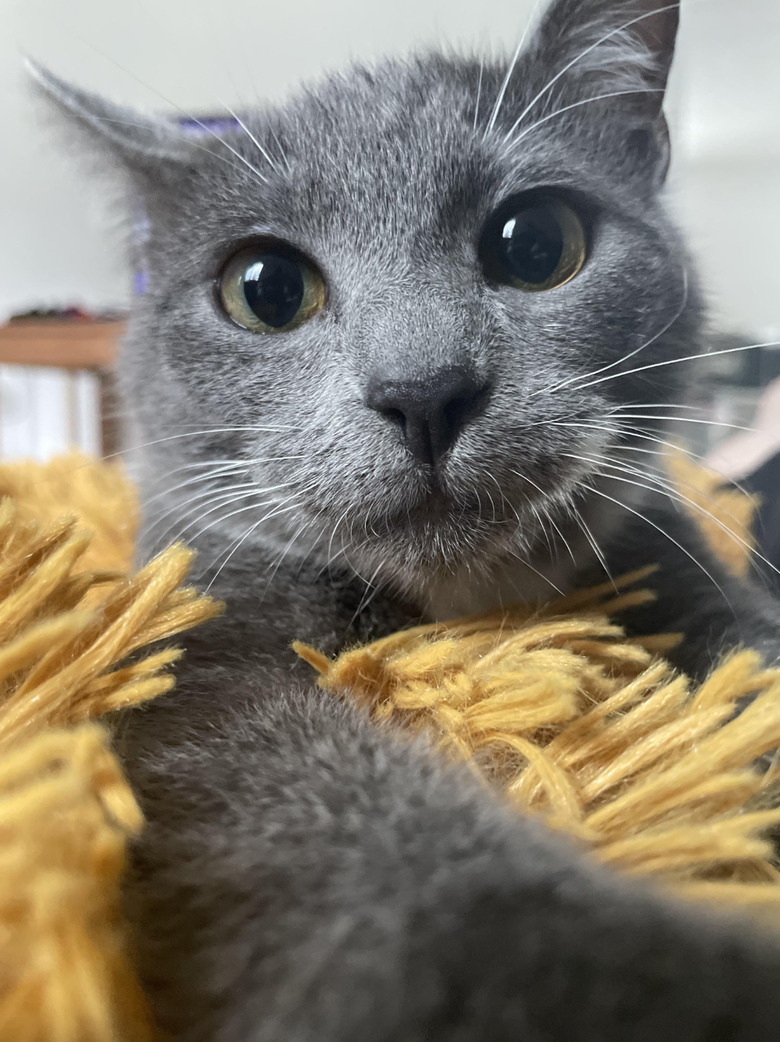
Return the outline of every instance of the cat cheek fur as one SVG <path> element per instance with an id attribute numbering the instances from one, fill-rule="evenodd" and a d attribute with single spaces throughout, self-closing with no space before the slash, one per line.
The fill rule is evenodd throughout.
<path id="1" fill-rule="evenodd" d="M 335 76 L 277 109 L 247 113 L 212 137 L 204 127 L 147 119 L 71 88 L 39 69 L 42 87 L 115 162 L 145 218 L 135 250 L 147 287 L 134 306 L 119 366 L 123 395 L 132 411 L 127 436 L 146 509 L 145 551 L 181 532 L 195 542 L 227 614 L 190 634 L 175 692 L 120 720 L 116 740 L 149 822 L 126 889 L 148 989 L 160 1026 L 180 1042 L 455 1042 L 466 1038 L 497 1042 L 637 1042 L 728 1038 L 760 1042 L 774 1036 L 780 1009 L 778 945 L 696 917 L 599 870 L 539 826 L 501 807 L 471 776 L 440 764 L 428 750 L 316 690 L 289 645 L 296 637 L 329 652 L 420 619 L 549 595 L 552 583 L 565 585 L 660 560 L 658 599 L 630 622 L 636 632 L 685 631 L 677 662 L 700 676 L 723 647 L 747 639 L 774 657 L 780 650 L 778 611 L 760 592 L 722 572 L 657 489 L 616 484 L 597 464 L 617 451 L 655 446 L 662 420 L 621 426 L 620 409 L 677 402 L 702 333 L 698 287 L 659 197 L 669 155 L 660 103 L 672 54 L 678 11 L 646 0 L 557 0 L 511 64 L 430 55 Z M 479 238 L 491 214 L 509 198 L 538 187 L 556 188 L 581 205 L 590 229 L 589 255 L 580 275 L 556 291 L 526 294 L 489 281 L 479 262 Z M 255 237 L 282 240 L 318 264 L 329 288 L 325 308 L 305 325 L 278 335 L 252 335 L 219 312 L 214 282 L 230 253 Z M 489 389 L 439 465 L 439 495 L 405 448 L 400 430 L 365 402 L 372 379 L 417 380 L 456 365 Z"/>

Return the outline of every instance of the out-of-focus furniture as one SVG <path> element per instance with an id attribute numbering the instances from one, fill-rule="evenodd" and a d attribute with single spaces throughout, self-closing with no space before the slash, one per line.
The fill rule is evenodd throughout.
<path id="1" fill-rule="evenodd" d="M 117 450 L 117 436 L 112 371 L 118 341 L 124 328 L 123 321 L 47 317 L 14 319 L 0 328 L 0 456 L 35 456 L 41 458 L 73 446 L 106 455 Z"/>
<path id="2" fill-rule="evenodd" d="M 117 341 L 124 326 L 124 322 L 75 319 L 32 318 L 28 319 L 15 319 L 0 328 L 0 364 L 15 364 L 104 371 L 110 369 L 114 360 Z"/>

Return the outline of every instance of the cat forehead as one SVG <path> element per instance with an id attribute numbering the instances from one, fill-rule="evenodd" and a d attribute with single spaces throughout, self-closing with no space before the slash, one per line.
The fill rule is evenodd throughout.
<path id="1" fill-rule="evenodd" d="M 194 247 L 218 233 L 222 239 L 263 231 L 262 222 L 310 228 L 364 230 L 368 236 L 387 224 L 395 241 L 420 221 L 497 200 L 501 193 L 541 185 L 582 188 L 602 187 L 604 195 L 633 194 L 639 202 L 657 192 L 667 172 L 669 148 L 661 107 L 677 26 L 677 4 L 653 8 L 651 0 L 554 0 L 549 11 L 509 61 L 484 62 L 433 53 L 407 61 L 389 60 L 372 69 L 355 67 L 303 91 L 284 106 L 216 121 L 147 116 L 69 84 L 37 65 L 31 69 L 40 89 L 127 177 L 149 239 L 161 246 L 166 238 Z M 157 227 L 169 235 L 153 235 Z"/>
<path id="2" fill-rule="evenodd" d="M 234 154 L 224 157 L 218 143 L 207 142 L 219 156 L 202 151 L 200 160 L 208 178 L 205 185 L 196 183 L 196 191 L 208 191 L 221 218 L 237 225 L 268 222 L 297 231 L 303 222 L 308 233 L 332 234 L 362 228 L 368 234 L 389 227 L 396 240 L 455 215 L 483 209 L 511 186 L 522 188 L 524 182 L 564 178 L 560 163 L 550 162 L 548 136 L 535 138 L 519 153 L 513 153 L 498 134 L 485 133 L 506 70 L 472 60 L 431 58 L 416 63 L 388 62 L 374 70 L 357 68 L 299 96 L 277 111 L 243 113 L 240 122 L 218 131 Z M 507 102 L 509 114 L 517 108 L 518 84 Z"/>
<path id="3" fill-rule="evenodd" d="M 293 97 L 279 112 L 283 124 L 288 123 L 298 133 L 307 131 L 335 143 L 342 142 L 349 147 L 357 137 L 366 143 L 387 141 L 392 138 L 415 137 L 415 131 L 429 134 L 432 129 L 446 131 L 475 124 L 477 94 L 481 92 L 480 79 L 491 75 L 481 63 L 453 57 L 450 61 L 439 55 L 430 55 L 414 61 L 387 60 L 373 68 L 355 66 L 340 75 L 333 76 Z"/>
<path id="4" fill-rule="evenodd" d="M 264 137 L 269 153 L 275 146 L 289 173 L 288 182 L 307 188 L 313 197 L 349 191 L 352 197 L 395 195 L 402 186 L 407 197 L 423 187 L 429 191 L 435 180 L 473 174 L 478 154 L 476 124 L 480 69 L 478 63 L 433 61 L 416 65 L 390 61 L 374 70 L 356 68 L 296 97 L 264 123 L 263 116 L 250 116 L 251 129 Z M 247 153 L 248 135 L 235 128 L 232 142 L 241 142 L 242 155 Z"/>

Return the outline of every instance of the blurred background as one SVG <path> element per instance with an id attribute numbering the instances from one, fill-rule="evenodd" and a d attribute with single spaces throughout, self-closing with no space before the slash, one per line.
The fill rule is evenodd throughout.
<path id="1" fill-rule="evenodd" d="M 130 292 L 117 216 L 101 188 L 62 146 L 62 137 L 43 124 L 26 88 L 21 58 L 28 53 L 66 78 L 140 108 L 203 112 L 283 96 L 294 84 L 358 57 L 365 60 L 437 44 L 464 49 L 511 52 L 535 8 L 532 0 L 407 0 L 376 4 L 361 0 L 290 0 L 285 4 L 259 0 L 125 0 L 0 0 L 0 105 L 3 115 L 3 161 L 0 165 L 0 457 L 31 455 L 42 459 L 72 443 L 91 451 L 115 449 L 107 368 Z M 688 233 L 710 297 L 713 348 L 780 340 L 780 2 L 772 0 L 683 0 L 681 33 L 667 107 L 675 150 L 668 194 L 678 219 Z M 699 390 L 703 419 L 752 428 L 764 388 L 780 376 L 780 350 L 771 348 L 717 356 L 710 367 L 713 379 Z M 705 423 L 686 425 L 692 447 L 733 477 L 742 477 L 780 450 L 780 399 L 764 399 L 760 435 Z"/>

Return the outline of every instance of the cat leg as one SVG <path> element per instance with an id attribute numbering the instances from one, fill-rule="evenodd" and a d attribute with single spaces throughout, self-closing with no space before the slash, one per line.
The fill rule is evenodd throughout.
<path id="1" fill-rule="evenodd" d="M 694 677 L 701 680 L 726 652 L 738 646 L 751 647 L 761 652 L 769 663 L 780 661 L 780 603 L 756 579 L 740 578 L 714 556 L 695 524 L 685 515 L 658 497 L 642 505 L 629 521 L 606 551 L 607 566 L 615 576 L 650 563 L 658 567 L 645 583 L 657 596 L 653 602 L 625 613 L 620 620 L 632 634 L 679 632 L 684 637 L 678 647 L 669 652 L 670 660 Z"/>
<path id="2" fill-rule="evenodd" d="M 128 908 L 136 925 L 145 982 L 161 1027 L 179 1042 L 559 1042 L 635 1042 L 724 1040 L 766 1042 L 780 1019 L 780 944 L 681 908 L 588 862 L 573 846 L 503 805 L 464 768 L 445 766 L 425 744 L 371 722 L 362 712 L 317 690 L 288 687 L 273 694 L 254 680 L 232 681 L 230 705 L 223 701 L 227 674 L 216 669 L 185 673 L 178 693 L 126 718 L 123 750 L 148 820 L 127 888 Z M 210 724 L 187 710 L 203 698 L 215 705 Z"/>

